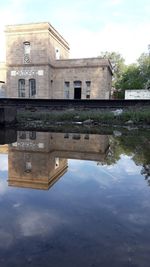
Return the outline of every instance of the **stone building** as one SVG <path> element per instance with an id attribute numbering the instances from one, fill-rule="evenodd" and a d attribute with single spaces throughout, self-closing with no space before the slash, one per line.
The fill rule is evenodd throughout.
<path id="1" fill-rule="evenodd" d="M 112 74 L 112 68 L 109 60 L 100 58 L 69 59 L 69 44 L 49 23 L 45 22 L 43 23 L 36 23 L 20 25 L 12 25 L 6 26 L 5 32 L 6 36 L 6 64 L 5 68 L 6 72 L 6 80 L 2 72 L 2 68 L 0 65 L 0 79 L 1 79 L 2 74 L 5 80 L 7 89 L 7 97 L 45 98 L 54 99 L 109 99 L 110 97 Z"/>

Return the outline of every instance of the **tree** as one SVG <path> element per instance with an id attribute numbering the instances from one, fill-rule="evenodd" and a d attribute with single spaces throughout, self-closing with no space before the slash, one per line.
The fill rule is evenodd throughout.
<path id="1" fill-rule="evenodd" d="M 138 60 L 139 67 L 141 78 L 142 76 L 143 82 L 143 88 L 149 87 L 150 85 L 150 55 L 147 53 L 142 53 Z"/>
<path id="2" fill-rule="evenodd" d="M 101 52 L 101 57 L 104 58 L 110 59 L 110 61 L 112 65 L 114 74 L 113 78 L 112 85 L 115 88 L 114 93 L 115 98 L 124 98 L 124 94 L 125 90 L 140 89 L 145 89 L 150 88 L 150 55 L 147 53 L 142 53 L 138 60 L 136 61 L 138 62 L 127 66 L 124 59 L 119 53 L 115 52 L 109 52 L 105 51 L 107 52 Z"/>
<path id="3" fill-rule="evenodd" d="M 116 85 L 121 78 L 122 78 L 122 74 L 123 74 L 126 68 L 125 61 L 123 57 L 122 57 L 120 53 L 116 52 L 111 52 L 105 51 L 107 52 L 101 52 L 100 57 L 109 59 L 111 63 L 113 70 L 112 88 L 112 90 L 113 97 L 118 98 L 122 98 L 120 90 L 119 91 L 117 87 L 116 89 Z"/>
<path id="4" fill-rule="evenodd" d="M 142 89 L 144 85 L 144 79 L 141 72 L 140 68 L 141 67 L 136 64 L 132 64 L 128 66 L 127 66 L 126 70 L 123 72 L 121 78 L 116 81 L 116 87 L 117 89 L 121 89 L 122 95 L 124 95 L 124 91 L 130 89 Z"/>
<path id="5" fill-rule="evenodd" d="M 109 59 L 112 65 L 113 71 L 113 79 L 112 86 L 115 87 L 117 81 L 121 78 L 122 74 L 124 71 L 126 67 L 124 58 L 122 57 L 120 53 L 116 52 L 111 52 L 105 51 L 107 52 L 101 52 L 100 57 Z"/>

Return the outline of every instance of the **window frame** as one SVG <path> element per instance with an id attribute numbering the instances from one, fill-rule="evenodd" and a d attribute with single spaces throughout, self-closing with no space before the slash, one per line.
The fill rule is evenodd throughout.
<path id="1" fill-rule="evenodd" d="M 23 98 L 25 97 L 25 79 L 22 79 L 22 78 L 18 80 L 18 97 Z"/>
<path id="2" fill-rule="evenodd" d="M 34 97 L 36 94 L 36 79 L 32 78 L 30 79 L 29 80 L 29 97 Z"/>

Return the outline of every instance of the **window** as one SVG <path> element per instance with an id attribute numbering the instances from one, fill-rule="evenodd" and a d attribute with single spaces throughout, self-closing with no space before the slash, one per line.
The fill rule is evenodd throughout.
<path id="1" fill-rule="evenodd" d="M 30 172 L 32 171 L 32 155 L 27 153 L 27 154 L 24 155 L 25 170 L 25 172 L 29 173 Z"/>
<path id="2" fill-rule="evenodd" d="M 26 139 L 26 132 L 24 131 L 19 131 L 18 134 L 20 139 Z"/>
<path id="3" fill-rule="evenodd" d="M 89 99 L 90 99 L 91 85 L 91 81 L 86 81 L 86 98 Z"/>
<path id="4" fill-rule="evenodd" d="M 85 140 L 89 140 L 89 134 L 86 134 L 84 137 Z"/>
<path id="5" fill-rule="evenodd" d="M 18 82 L 18 96 L 21 97 L 25 97 L 25 80 L 23 79 L 19 79 Z"/>
<path id="6" fill-rule="evenodd" d="M 60 58 L 60 51 L 57 47 L 55 51 L 56 59 L 57 60 L 61 59 Z"/>
<path id="7" fill-rule="evenodd" d="M 55 158 L 55 168 L 56 170 L 59 166 L 59 158 Z"/>
<path id="8" fill-rule="evenodd" d="M 69 134 L 67 133 L 65 133 L 64 136 L 65 140 L 67 138 L 69 138 Z"/>
<path id="9" fill-rule="evenodd" d="M 26 64 L 30 63 L 30 42 L 27 41 L 23 43 L 24 47 L 24 63 Z"/>
<path id="10" fill-rule="evenodd" d="M 36 80 L 34 79 L 30 79 L 29 82 L 29 97 L 35 96 L 36 94 Z"/>
<path id="11" fill-rule="evenodd" d="M 80 89 L 82 82 L 80 81 L 74 81 L 74 87 L 77 88 L 79 87 Z"/>
<path id="12" fill-rule="evenodd" d="M 77 140 L 79 140 L 81 138 L 80 135 L 81 134 L 74 134 L 72 137 L 72 139 Z"/>
<path id="13" fill-rule="evenodd" d="M 70 96 L 69 95 L 70 82 L 66 81 L 65 84 L 64 93 L 64 97 L 65 99 L 69 99 Z"/>
<path id="14" fill-rule="evenodd" d="M 35 131 L 31 131 L 30 133 L 29 131 L 29 137 L 31 140 L 35 140 L 36 138 L 36 132 Z"/>
<path id="15" fill-rule="evenodd" d="M 30 162 L 26 162 L 25 165 L 25 172 L 29 173 L 30 172 L 32 171 L 32 163 Z"/>

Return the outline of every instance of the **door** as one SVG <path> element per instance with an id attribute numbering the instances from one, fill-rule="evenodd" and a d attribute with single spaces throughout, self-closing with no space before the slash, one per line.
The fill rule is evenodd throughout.
<path id="1" fill-rule="evenodd" d="M 81 88 L 79 86 L 78 88 L 74 88 L 74 99 L 81 99 Z"/>

